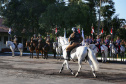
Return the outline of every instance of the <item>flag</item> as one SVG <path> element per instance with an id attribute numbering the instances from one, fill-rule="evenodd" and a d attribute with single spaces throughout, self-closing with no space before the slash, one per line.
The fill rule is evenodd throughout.
<path id="1" fill-rule="evenodd" d="M 94 31 L 94 27 L 92 26 L 91 34 L 93 35 Z"/>
<path id="2" fill-rule="evenodd" d="M 112 29 L 111 27 L 111 32 L 109 33 L 113 34 Z"/>
<path id="3" fill-rule="evenodd" d="M 66 29 L 64 27 L 64 38 L 66 38 Z"/>
<path id="4" fill-rule="evenodd" d="M 55 28 L 55 35 L 57 32 L 57 28 Z"/>
<path id="5" fill-rule="evenodd" d="M 103 34 L 104 30 L 103 32 L 103 28 L 102 27 L 101 34 Z"/>
<path id="6" fill-rule="evenodd" d="M 8 33 L 11 34 L 11 29 L 10 27 Z"/>
<path id="7" fill-rule="evenodd" d="M 86 45 L 85 44 L 84 40 L 85 40 L 84 36 L 84 32 L 82 27 L 82 38 L 83 36 L 82 46 Z"/>
<path id="8" fill-rule="evenodd" d="M 78 27 L 78 33 L 80 33 L 80 29 Z"/>

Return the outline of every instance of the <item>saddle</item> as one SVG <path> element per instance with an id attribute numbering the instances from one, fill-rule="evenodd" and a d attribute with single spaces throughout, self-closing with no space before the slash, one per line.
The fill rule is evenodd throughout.
<path id="1" fill-rule="evenodd" d="M 17 48 L 17 47 L 19 43 L 15 44 L 17 43 L 14 43 L 15 47 L 16 50 Z"/>
<path id="2" fill-rule="evenodd" d="M 79 45 L 81 44 L 77 45 L 72 49 L 70 51 L 71 54 L 75 52 L 76 52 L 76 48 L 82 45 Z"/>

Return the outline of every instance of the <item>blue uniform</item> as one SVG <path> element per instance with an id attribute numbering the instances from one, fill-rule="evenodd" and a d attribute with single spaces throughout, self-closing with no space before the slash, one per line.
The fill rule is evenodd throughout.
<path id="1" fill-rule="evenodd" d="M 98 39 L 96 40 L 99 45 L 100 45 L 101 39 Z"/>
<path id="2" fill-rule="evenodd" d="M 106 46 L 108 46 L 110 42 L 109 38 L 108 40 L 107 38 L 105 41 Z"/>
<path id="3" fill-rule="evenodd" d="M 116 45 L 120 46 L 120 44 L 121 40 L 116 40 Z"/>
<path id="4" fill-rule="evenodd" d="M 92 39 L 89 39 L 89 44 L 92 44 Z"/>
<path id="5" fill-rule="evenodd" d="M 89 39 L 86 39 L 86 41 L 89 45 Z"/>

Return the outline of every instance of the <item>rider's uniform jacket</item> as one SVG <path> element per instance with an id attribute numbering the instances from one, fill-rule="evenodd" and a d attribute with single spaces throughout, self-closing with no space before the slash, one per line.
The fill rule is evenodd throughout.
<path id="1" fill-rule="evenodd" d="M 120 45 L 121 40 L 116 40 L 116 43 L 119 47 Z"/>
<path id="2" fill-rule="evenodd" d="M 105 39 L 105 44 L 108 45 L 109 45 L 110 41 L 109 39 Z"/>
<path id="3" fill-rule="evenodd" d="M 38 42 L 41 42 L 42 40 L 42 38 L 40 38 L 39 37 Z"/>
<path id="4" fill-rule="evenodd" d="M 99 45 L 100 45 L 101 39 L 100 38 L 96 40 Z"/>
<path id="5" fill-rule="evenodd" d="M 89 39 L 86 39 L 86 41 L 89 45 Z"/>
<path id="6" fill-rule="evenodd" d="M 70 36 L 70 40 L 72 43 L 75 42 L 80 43 L 81 39 L 81 35 L 78 33 L 73 32 Z"/>
<path id="7" fill-rule="evenodd" d="M 92 39 L 89 39 L 89 44 L 92 44 L 93 40 L 92 42 Z"/>

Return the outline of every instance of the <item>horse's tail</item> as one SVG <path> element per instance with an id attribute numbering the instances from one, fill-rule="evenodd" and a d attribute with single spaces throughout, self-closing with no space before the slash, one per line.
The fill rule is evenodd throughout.
<path id="1" fill-rule="evenodd" d="M 95 71 L 98 71 L 99 69 L 99 64 L 96 58 L 96 55 L 95 57 L 93 52 L 89 47 L 88 49 L 88 56 L 91 61 L 92 61 Z"/>

